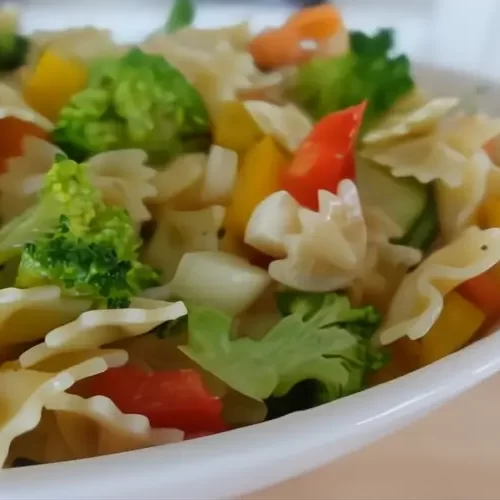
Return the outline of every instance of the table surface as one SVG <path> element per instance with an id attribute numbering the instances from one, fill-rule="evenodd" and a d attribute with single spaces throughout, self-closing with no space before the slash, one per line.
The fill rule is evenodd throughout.
<path id="1" fill-rule="evenodd" d="M 500 496 L 500 440 L 498 436 L 500 417 L 500 375 L 483 383 L 416 423 L 364 449 L 314 472 L 249 496 L 245 500 L 287 500 L 308 498 L 318 500 L 398 500 L 405 497 L 414 500 L 468 500 L 473 498 L 479 500 L 498 500 Z"/>

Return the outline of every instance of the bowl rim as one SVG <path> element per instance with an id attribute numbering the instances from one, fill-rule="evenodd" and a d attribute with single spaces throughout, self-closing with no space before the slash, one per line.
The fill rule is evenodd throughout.
<path id="1" fill-rule="evenodd" d="M 87 499 L 99 492 L 98 497 L 104 499 L 147 498 L 226 498 L 249 493 L 319 467 L 338 457 L 372 442 L 404 426 L 462 392 L 500 371 L 500 329 L 494 328 L 491 335 L 430 365 L 404 376 L 316 408 L 294 413 L 278 419 L 223 433 L 194 440 L 106 456 L 18 469 L 7 469 L 0 472 L 0 499 L 20 500 L 48 498 L 52 500 Z M 416 74 L 427 73 L 429 78 L 440 78 L 445 81 L 459 81 L 461 86 L 485 84 L 496 94 L 486 98 L 500 100 L 500 83 L 465 72 L 424 64 L 415 64 Z M 152 481 L 159 493 L 151 493 Z M 277 468 L 278 462 L 287 466 Z"/>

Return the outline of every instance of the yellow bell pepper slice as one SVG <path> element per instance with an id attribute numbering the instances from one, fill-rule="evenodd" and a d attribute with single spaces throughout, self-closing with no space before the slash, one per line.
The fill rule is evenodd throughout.
<path id="1" fill-rule="evenodd" d="M 280 175 L 287 163 L 287 158 L 271 136 L 266 136 L 252 147 L 248 151 L 244 157 L 233 192 L 232 200 L 227 209 L 224 227 L 228 233 L 242 240 L 244 236 L 247 224 L 256 206 L 268 196 L 280 189 Z"/>
<path id="2" fill-rule="evenodd" d="M 253 118 L 247 110 L 242 102 L 236 101 L 228 101 L 221 104 L 214 121 L 214 138 L 215 144 L 225 148 L 233 150 L 239 153 L 243 153 L 251 147 L 256 142 L 263 137 L 263 134 Z"/>
<path id="3" fill-rule="evenodd" d="M 421 340 L 421 350 L 420 361 L 422 366 L 429 364 L 442 358 L 458 350 L 470 341 L 482 325 L 485 319 L 485 314 L 475 305 L 461 296 L 458 292 L 453 291 L 444 297 L 444 307 L 438 319 L 430 330 Z"/>
<path id="4" fill-rule="evenodd" d="M 490 197 L 482 204 L 479 210 L 478 217 L 480 224 L 481 228 L 487 228 L 500 227 L 500 198 L 496 197 Z"/>
<path id="5" fill-rule="evenodd" d="M 85 88 L 88 78 L 88 70 L 85 64 L 77 60 L 65 58 L 47 49 L 42 55 L 32 73 L 27 75 L 23 91 L 24 98 L 31 107 L 49 119 L 55 121 L 60 111 L 68 102 L 73 95 Z"/>

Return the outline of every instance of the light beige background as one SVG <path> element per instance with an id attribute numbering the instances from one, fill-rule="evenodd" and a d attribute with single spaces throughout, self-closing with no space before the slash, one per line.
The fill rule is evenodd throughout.
<path id="1" fill-rule="evenodd" d="M 250 496 L 246 499 L 259 500 L 325 499 L 338 500 L 398 500 L 402 499 L 421 500 L 500 500 L 500 375 L 485 382 L 419 422 L 381 441 L 315 472 Z"/>

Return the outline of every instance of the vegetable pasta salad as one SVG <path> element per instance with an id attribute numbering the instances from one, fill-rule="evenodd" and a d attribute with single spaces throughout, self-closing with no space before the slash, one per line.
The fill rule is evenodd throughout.
<path id="1" fill-rule="evenodd" d="M 218 29 L 192 28 L 196 6 L 188 0 L 178 0 L 163 28 L 133 46 L 118 45 L 108 31 L 92 27 L 19 35 L 15 11 L 0 11 L 0 382 L 0 460 L 5 468 L 97 456 L 206 436 L 330 402 L 428 365 L 485 335 L 500 316 L 500 121 L 474 111 L 471 98 L 428 97 L 416 86 L 407 56 L 395 54 L 393 31 L 381 28 L 375 35 L 349 31 L 334 6 L 322 5 L 297 11 L 281 26 L 254 35 L 245 23 Z"/>

